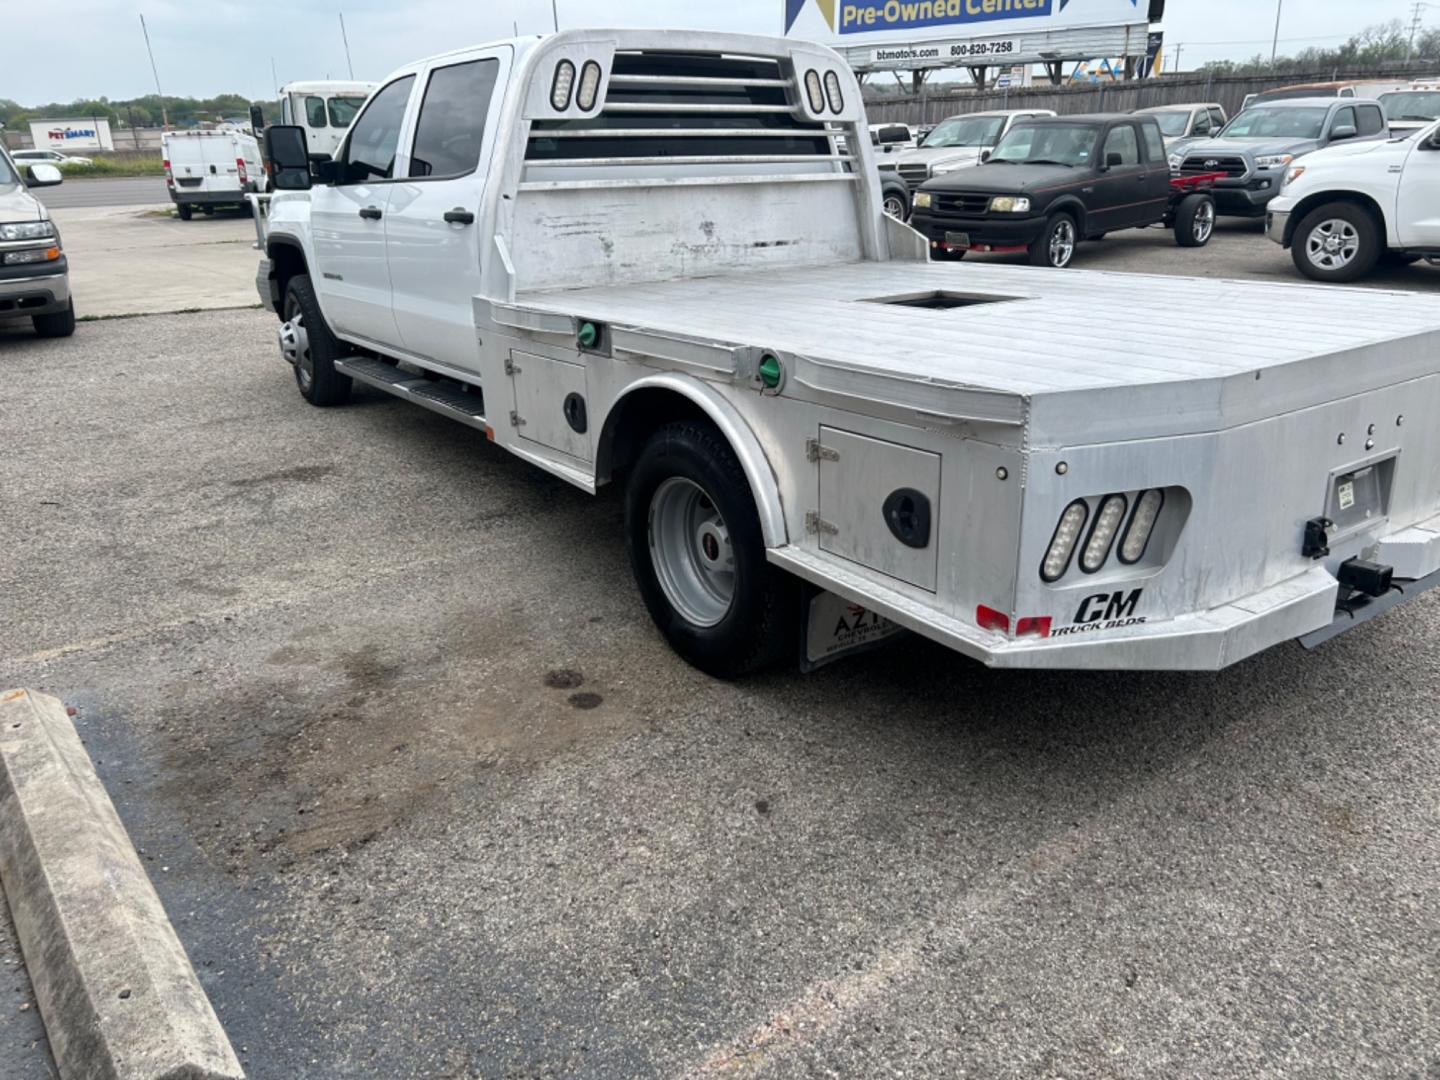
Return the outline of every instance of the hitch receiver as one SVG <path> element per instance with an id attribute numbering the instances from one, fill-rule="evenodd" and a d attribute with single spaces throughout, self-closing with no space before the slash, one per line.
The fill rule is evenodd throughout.
<path id="1" fill-rule="evenodd" d="M 1376 598 L 1386 595 L 1392 588 L 1392 567 L 1357 558 L 1347 560 L 1340 564 L 1337 577 L 1341 586 L 1353 592 L 1357 591 Z"/>

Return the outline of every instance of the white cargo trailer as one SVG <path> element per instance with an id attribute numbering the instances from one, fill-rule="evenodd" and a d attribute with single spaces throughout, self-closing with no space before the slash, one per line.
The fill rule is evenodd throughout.
<path id="1" fill-rule="evenodd" d="M 311 168 L 302 131 L 275 127 L 268 134 L 276 193 L 257 282 L 302 395 L 314 405 L 339 405 L 355 380 L 482 430 L 500 447 L 588 491 L 620 481 L 635 579 L 658 628 L 681 654 L 709 672 L 732 675 L 787 654 L 805 629 L 804 660 L 815 663 L 902 625 L 997 667 L 1220 668 L 1290 638 L 1316 644 L 1440 583 L 1440 301 L 1404 293 L 927 262 L 924 239 L 886 215 L 857 81 L 834 51 L 794 40 L 658 31 L 576 31 L 461 50 L 401 69 L 371 97 L 333 161 Z"/>

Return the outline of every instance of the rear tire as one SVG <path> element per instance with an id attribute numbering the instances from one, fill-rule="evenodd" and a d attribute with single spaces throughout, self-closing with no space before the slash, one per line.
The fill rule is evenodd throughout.
<path id="1" fill-rule="evenodd" d="M 626 490 L 626 532 L 632 568 L 641 596 L 656 626 L 673 649 L 690 664 L 718 678 L 734 678 L 771 665 L 795 647 L 800 599 L 795 579 L 768 564 L 755 501 L 738 458 L 721 433 L 707 420 L 683 420 L 664 425 L 648 439 L 631 473 Z"/>
<path id="2" fill-rule="evenodd" d="M 1183 198 L 1176 209 L 1173 230 L 1176 242 L 1179 246 L 1189 248 L 1205 246 L 1213 234 L 1216 216 L 1214 200 L 1208 194 L 1192 193 Z"/>
<path id="3" fill-rule="evenodd" d="M 1293 262 L 1300 272 L 1313 280 L 1330 283 L 1350 282 L 1368 273 L 1375 267 L 1384 248 L 1384 239 L 1381 229 L 1369 212 L 1355 203 L 1336 202 L 1320 206 L 1305 216 L 1294 231 L 1291 248 Z"/>
<path id="4" fill-rule="evenodd" d="M 193 215 L 193 208 L 188 204 L 181 203 L 177 205 L 177 214 L 181 221 L 190 221 Z"/>
<path id="5" fill-rule="evenodd" d="M 74 333 L 76 322 L 72 298 L 63 312 L 32 316 L 32 325 L 37 336 L 44 338 L 54 338 L 69 337 Z"/>
<path id="6" fill-rule="evenodd" d="M 348 354 L 347 348 L 332 334 L 324 320 L 310 278 L 302 274 L 291 278 L 287 284 L 282 309 L 284 320 L 281 329 L 282 344 L 286 339 L 287 331 L 297 355 L 293 363 L 296 382 L 301 395 L 314 406 L 324 407 L 345 403 L 351 393 L 353 380 L 335 369 L 334 361 Z"/>
<path id="7" fill-rule="evenodd" d="M 1069 213 L 1059 212 L 1050 217 L 1039 237 L 1028 246 L 1030 265 L 1062 269 L 1068 267 L 1073 260 L 1078 234 L 1075 220 Z"/>

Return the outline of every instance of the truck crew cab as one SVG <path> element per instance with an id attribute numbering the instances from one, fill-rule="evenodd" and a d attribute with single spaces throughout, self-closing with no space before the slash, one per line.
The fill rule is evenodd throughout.
<path id="1" fill-rule="evenodd" d="M 970 251 L 1027 251 L 1033 266 L 1069 267 L 1081 238 L 1095 238 L 1116 230 L 1162 224 L 1173 229 L 1178 244 L 1188 247 L 1203 246 L 1214 232 L 1215 204 L 1202 189 L 1217 176 L 1204 174 L 1180 180 L 1171 177 L 1160 127 L 1155 117 L 1120 114 L 1053 117 L 1027 120 L 1012 127 L 983 164 L 928 181 L 914 197 L 911 225 L 926 236 L 936 257 L 962 258 Z"/>
<path id="2" fill-rule="evenodd" d="M 1320 641 L 1440 582 L 1440 496 L 1430 464 L 1440 458 L 1440 407 L 1440 302 L 1413 295 L 928 262 L 926 240 L 885 213 L 857 79 L 835 51 L 795 40 L 695 32 L 594 30 L 485 45 L 408 65 L 383 82 L 356 118 L 332 162 L 311 164 L 303 130 L 275 126 L 266 134 L 275 193 L 257 286 L 278 317 L 279 351 L 308 403 L 337 407 L 357 382 L 479 429 L 500 448 L 586 491 L 623 484 L 626 536 L 636 583 L 659 630 L 680 654 L 706 671 L 732 676 L 788 655 L 813 665 L 903 626 L 989 664 L 1019 667 L 1220 668 L 1290 638 Z"/>

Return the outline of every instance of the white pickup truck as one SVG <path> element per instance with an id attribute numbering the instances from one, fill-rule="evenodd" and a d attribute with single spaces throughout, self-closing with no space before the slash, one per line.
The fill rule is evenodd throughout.
<path id="1" fill-rule="evenodd" d="M 1381 260 L 1402 263 L 1427 258 L 1440 261 L 1440 123 L 1434 123 L 1406 137 L 1375 142 L 1343 143 L 1303 156 L 1288 168 L 1279 195 L 1267 206 L 1267 235 L 1290 250 L 1297 270 L 1315 280 L 1345 283 L 1367 274 Z"/>
<path id="2" fill-rule="evenodd" d="M 921 237 L 885 214 L 858 83 L 834 51 L 792 40 L 699 32 L 573 31 L 462 50 L 400 69 L 367 101 L 332 162 L 311 164 L 301 130 L 276 126 L 266 134 L 275 194 L 257 287 L 280 318 L 279 344 L 306 401 L 338 406 L 357 381 L 482 430 L 499 447 L 587 491 L 620 481 L 634 575 L 658 628 L 684 657 L 709 672 L 732 676 L 796 652 L 813 664 L 902 625 L 993 666 L 1216 669 L 1295 637 L 1313 644 L 1440 583 L 1440 302 L 1419 296 L 1303 286 L 929 263 Z"/>

